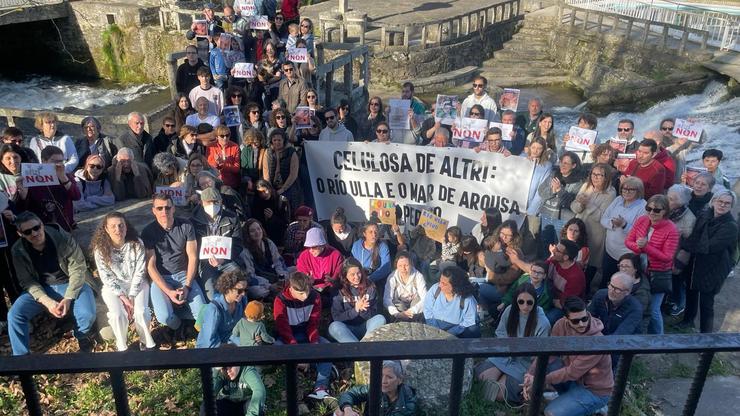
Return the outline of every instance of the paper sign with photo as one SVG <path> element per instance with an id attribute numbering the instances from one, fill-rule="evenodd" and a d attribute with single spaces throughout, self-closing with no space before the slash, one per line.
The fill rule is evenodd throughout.
<path id="1" fill-rule="evenodd" d="M 408 113 L 411 105 L 411 100 L 397 99 L 389 99 L 389 106 L 388 121 L 390 129 L 397 130 L 410 130 L 410 125 Z"/>
<path id="2" fill-rule="evenodd" d="M 255 30 L 270 30 L 270 24 L 268 16 L 252 16 L 250 19 L 249 28 Z"/>
<path id="3" fill-rule="evenodd" d="M 396 209 L 394 201 L 390 200 L 370 199 L 369 205 L 370 215 L 376 214 L 382 224 L 395 225 L 396 223 Z"/>
<path id="4" fill-rule="evenodd" d="M 449 221 L 445 220 L 434 214 L 428 211 L 424 210 L 421 214 L 419 221 L 419 225 L 424 229 L 427 237 L 437 242 L 444 243 L 444 239 L 446 231 L 447 230 Z"/>
<path id="5" fill-rule="evenodd" d="M 488 122 L 486 119 L 482 119 L 462 118 L 464 119 L 459 119 L 451 126 L 452 134 L 452 141 L 459 147 L 471 147 L 464 142 L 475 143 L 480 143 L 485 139 L 485 135 L 488 128 Z"/>
<path id="6" fill-rule="evenodd" d="M 458 116 L 456 108 L 458 101 L 457 96 L 441 95 L 437 95 L 435 117 L 435 121 L 447 125 L 451 125 Z"/>
<path id="7" fill-rule="evenodd" d="M 697 123 L 682 119 L 676 118 L 673 131 L 673 136 L 678 139 L 685 138 L 693 142 L 699 142 L 701 137 L 702 131 L 703 130 L 701 125 Z"/>
<path id="8" fill-rule="evenodd" d="M 206 36 L 208 35 L 207 26 L 207 21 L 205 20 L 193 20 L 193 33 L 197 36 Z"/>
<path id="9" fill-rule="evenodd" d="M 241 115 L 238 106 L 227 106 L 223 108 L 223 112 L 226 126 L 237 126 L 241 125 Z"/>
<path id="10" fill-rule="evenodd" d="M 21 168 L 22 183 L 25 188 L 57 185 L 60 183 L 56 171 L 56 166 L 52 164 L 22 163 Z"/>
<path id="11" fill-rule="evenodd" d="M 286 55 L 286 60 L 296 63 L 306 63 L 308 60 L 307 48 L 287 48 Z"/>
<path id="12" fill-rule="evenodd" d="M 685 171 L 686 179 L 686 185 L 693 189 L 694 183 L 695 178 L 701 173 L 707 172 L 707 169 L 703 167 L 689 167 L 687 166 Z"/>
<path id="13" fill-rule="evenodd" d="M 501 109 L 506 110 L 517 111 L 520 94 L 520 90 L 511 88 L 505 88 L 500 99 Z"/>
<path id="14" fill-rule="evenodd" d="M 256 77 L 253 63 L 234 63 L 234 78 L 243 78 L 252 79 Z"/>
<path id="15" fill-rule="evenodd" d="M 206 260 L 213 257 L 217 259 L 231 259 L 232 238 L 219 236 L 206 236 L 202 238 L 201 242 L 199 260 Z"/>
<path id="16" fill-rule="evenodd" d="M 571 126 L 569 132 L 569 139 L 565 146 L 566 150 L 585 151 L 590 151 L 590 145 L 595 144 L 596 142 L 597 132 L 594 130 L 585 129 L 574 126 Z"/>
<path id="17" fill-rule="evenodd" d="M 297 106 L 293 117 L 295 129 L 307 129 L 311 127 L 311 109 L 307 106 Z"/>
<path id="18" fill-rule="evenodd" d="M 628 142 L 629 141 L 616 138 L 610 138 L 608 142 L 611 148 L 615 149 L 618 153 L 626 153 L 626 150 Z"/>
<path id="19" fill-rule="evenodd" d="M 505 141 L 511 141 L 512 139 L 511 134 L 513 131 L 514 125 L 512 124 L 505 124 L 496 122 L 492 122 L 489 124 L 489 128 L 493 128 L 496 127 L 500 129 L 502 133 L 502 140 Z"/>
<path id="20" fill-rule="evenodd" d="M 617 170 L 623 174 L 625 174 L 631 161 L 636 158 L 636 154 L 626 153 L 619 153 L 614 163 Z"/>
<path id="21" fill-rule="evenodd" d="M 180 187 L 174 187 L 158 186 L 154 189 L 157 194 L 168 195 L 172 198 L 173 202 L 176 206 L 186 206 L 187 202 L 184 189 Z"/>

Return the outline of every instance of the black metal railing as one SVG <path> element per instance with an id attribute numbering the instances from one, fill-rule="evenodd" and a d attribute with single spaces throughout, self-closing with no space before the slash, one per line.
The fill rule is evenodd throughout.
<path id="1" fill-rule="evenodd" d="M 449 415 L 460 415 L 465 358 L 500 356 L 534 356 L 537 361 L 532 396 L 527 415 L 533 416 L 539 414 L 548 359 L 552 356 L 583 354 L 603 354 L 620 353 L 621 357 L 609 406 L 609 416 L 615 416 L 619 414 L 630 368 L 635 354 L 698 353 L 699 359 L 684 407 L 683 416 L 694 415 L 713 358 L 715 353 L 740 351 L 740 333 L 724 333 L 719 334 L 685 335 L 522 338 L 488 338 L 465 340 L 406 341 L 278 346 L 266 346 L 229 349 L 228 354 L 220 349 L 199 349 L 141 352 L 121 352 L 69 354 L 62 357 L 57 354 L 4 357 L 0 362 L 0 376 L 19 376 L 29 415 L 43 415 L 32 375 L 43 374 L 109 372 L 117 415 L 130 415 L 125 378 L 125 371 L 200 368 L 203 398 L 207 415 L 213 415 L 215 411 L 211 368 L 217 366 L 244 365 L 284 365 L 286 369 L 287 412 L 289 416 L 298 415 L 296 376 L 296 364 L 305 362 L 348 361 L 371 361 L 369 414 L 379 416 L 381 397 L 380 392 L 382 359 L 420 359 L 451 358 L 453 362 L 449 401 Z"/>

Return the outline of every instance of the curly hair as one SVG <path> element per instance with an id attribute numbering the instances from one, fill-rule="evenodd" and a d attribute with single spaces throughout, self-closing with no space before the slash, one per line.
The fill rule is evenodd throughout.
<path id="1" fill-rule="evenodd" d="M 586 226 L 582 220 L 578 218 L 572 218 L 568 221 L 567 221 L 561 230 L 560 236 L 560 240 L 567 240 L 567 230 L 570 225 L 574 224 L 578 226 L 580 232 L 578 239 L 575 243 L 580 247 L 578 248 L 586 247 L 588 244 L 588 236 Z"/>
<path id="2" fill-rule="evenodd" d="M 511 231 L 512 235 L 512 239 L 507 247 L 510 247 L 517 250 L 521 248 L 522 242 L 522 236 L 520 235 L 516 221 L 512 220 L 506 220 L 498 227 L 491 236 L 495 242 L 500 242 L 500 231 L 503 229 L 507 229 Z M 490 250 L 492 247 L 485 247 Z"/>
<path id="3" fill-rule="evenodd" d="M 442 271 L 441 276 L 442 277 L 448 278 L 454 294 L 459 296 L 464 299 L 471 296 L 474 296 L 477 288 L 471 283 L 466 272 L 458 266 L 451 266 L 446 268 Z"/>
<path id="4" fill-rule="evenodd" d="M 354 258 L 350 257 L 343 262 L 340 280 L 340 292 L 343 297 L 349 300 L 349 303 L 354 306 L 355 301 L 354 296 L 351 291 L 352 284 L 348 280 L 347 275 L 350 269 L 357 268 L 360 270 L 361 276 L 360 282 L 357 288 L 358 294 L 360 296 L 364 296 L 367 292 L 369 288 L 375 286 L 369 279 L 367 273 L 359 261 Z"/>
<path id="5" fill-rule="evenodd" d="M 127 230 L 124 238 L 124 242 L 130 242 L 136 245 L 136 249 L 144 249 L 139 240 L 139 236 L 135 228 L 121 212 L 115 211 L 107 214 L 105 216 L 96 228 L 91 239 L 90 247 L 90 251 L 94 253 L 97 249 L 105 265 L 110 265 L 111 261 L 111 255 L 113 243 L 106 230 L 107 223 L 111 219 L 122 219 L 126 226 Z"/>
<path id="6" fill-rule="evenodd" d="M 291 120 L 290 113 L 286 109 L 282 108 L 278 108 L 270 112 L 269 121 L 269 126 L 273 128 L 278 128 L 276 118 L 278 114 L 285 116 L 286 122 L 286 129 L 291 126 Z"/>
<path id="7" fill-rule="evenodd" d="M 214 285 L 216 290 L 221 294 L 226 295 L 230 289 L 234 289 L 239 282 L 243 282 L 247 283 L 247 278 L 245 274 L 242 270 L 238 269 L 233 269 L 235 270 L 230 270 L 223 273 L 219 276 Z"/>

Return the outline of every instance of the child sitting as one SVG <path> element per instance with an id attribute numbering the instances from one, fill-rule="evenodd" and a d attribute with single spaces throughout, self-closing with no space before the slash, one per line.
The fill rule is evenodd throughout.
<path id="1" fill-rule="evenodd" d="M 247 305 L 244 311 L 244 318 L 241 319 L 234 328 L 232 335 L 239 339 L 239 345 L 243 347 L 252 346 L 257 346 L 267 344 L 272 344 L 276 341 L 268 332 L 262 320 L 264 319 L 264 306 L 262 302 L 258 301 L 250 301 Z"/>
<path id="2" fill-rule="evenodd" d="M 459 255 L 458 255 L 460 248 L 460 242 L 462 234 L 460 228 L 456 226 L 452 226 L 447 229 L 445 235 L 445 241 L 442 245 L 441 256 L 440 261 L 444 262 L 446 261 L 457 262 Z"/>

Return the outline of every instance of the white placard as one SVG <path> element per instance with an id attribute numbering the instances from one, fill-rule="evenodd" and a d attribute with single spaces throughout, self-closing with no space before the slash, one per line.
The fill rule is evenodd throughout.
<path id="1" fill-rule="evenodd" d="M 22 163 L 21 168 L 22 182 L 24 187 L 27 188 L 45 186 L 51 186 L 60 184 L 58 176 L 56 172 L 56 165 L 50 164 Z"/>
<path id="2" fill-rule="evenodd" d="M 298 63 L 305 63 L 308 61 L 308 57 L 307 48 L 287 48 L 286 55 L 286 60 L 291 62 Z"/>
<path id="3" fill-rule="evenodd" d="M 451 126 L 453 141 L 465 141 L 479 143 L 485 139 L 486 132 L 488 128 L 488 121 L 484 119 L 462 118 L 464 119 L 459 119 Z"/>
<path id="4" fill-rule="evenodd" d="M 252 16 L 250 19 L 249 28 L 255 30 L 270 30 L 270 24 L 268 16 Z"/>
<path id="5" fill-rule="evenodd" d="M 173 187 L 157 186 L 154 191 L 158 194 L 167 195 L 172 198 L 173 202 L 176 206 L 185 206 L 187 203 L 184 189 L 180 187 Z"/>
<path id="6" fill-rule="evenodd" d="M 502 132 L 502 140 L 505 141 L 512 141 L 511 133 L 513 132 L 514 126 L 513 124 L 505 124 L 497 122 L 492 122 L 489 124 L 489 128 L 493 128 L 495 127 L 499 128 Z"/>
<path id="7" fill-rule="evenodd" d="M 253 63 L 235 63 L 233 68 L 235 73 L 233 74 L 234 78 L 244 78 L 251 79 L 255 78 L 255 71 Z"/>
<path id="8" fill-rule="evenodd" d="M 202 260 L 206 260 L 213 257 L 217 259 L 231 259 L 232 238 L 219 236 L 204 236 L 201 241 L 200 253 L 199 258 Z"/>
<path id="9" fill-rule="evenodd" d="M 674 128 L 672 133 L 674 137 L 679 138 L 685 138 L 693 142 L 699 142 L 701 137 L 702 131 L 702 127 L 699 123 L 691 122 L 687 120 L 675 118 Z"/>
<path id="10" fill-rule="evenodd" d="M 395 130 L 401 129 L 406 130 L 410 130 L 410 123 L 408 114 L 411 104 L 411 100 L 397 99 L 389 99 L 389 111 L 388 118 L 389 128 Z"/>
<path id="11" fill-rule="evenodd" d="M 574 126 L 571 126 L 569 130 L 569 139 L 565 147 L 566 150 L 584 151 L 591 151 L 590 146 L 591 145 L 596 143 L 597 132 L 594 130 L 585 129 Z"/>

